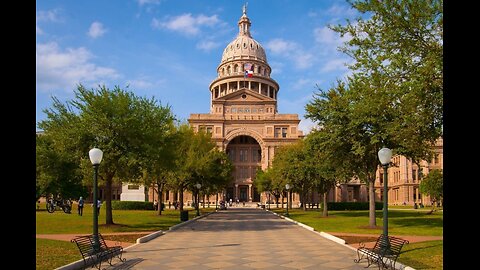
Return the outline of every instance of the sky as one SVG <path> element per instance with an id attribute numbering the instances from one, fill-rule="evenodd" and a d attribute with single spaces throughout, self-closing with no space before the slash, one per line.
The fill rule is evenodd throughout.
<path id="1" fill-rule="evenodd" d="M 210 102 L 209 84 L 217 77 L 216 69 L 220 63 L 223 51 L 228 44 L 237 37 L 238 31 L 237 23 L 242 14 L 242 7 L 247 1 L 233 0 L 85 0 L 81 1 L 37 0 L 36 5 L 36 122 L 48 119 L 42 110 L 51 108 L 54 96 L 63 102 L 74 99 L 74 91 L 79 83 L 90 89 L 104 85 L 112 90 L 116 86 L 131 91 L 138 96 L 157 99 L 164 105 L 170 106 L 174 115 L 180 120 L 186 120 L 191 113 L 208 113 Z M 271 77 L 279 83 L 278 113 L 299 114 L 300 128 L 307 134 L 315 123 L 305 118 L 305 106 L 319 89 L 327 89 L 350 73 L 346 65 L 353 62 L 351 58 L 337 49 L 346 40 L 328 28 L 329 24 L 345 24 L 347 19 L 354 20 L 359 14 L 344 0 L 250 0 L 247 4 L 247 15 L 251 21 L 251 34 L 265 49 L 268 62 L 272 69 Z"/>

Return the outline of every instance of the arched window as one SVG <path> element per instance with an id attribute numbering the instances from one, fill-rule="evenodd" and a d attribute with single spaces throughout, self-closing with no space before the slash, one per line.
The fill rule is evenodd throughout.
<path id="1" fill-rule="evenodd" d="M 237 63 L 234 67 L 234 72 L 237 73 L 238 71 L 238 67 Z"/>
<path id="2" fill-rule="evenodd" d="M 227 74 L 231 74 L 231 68 L 229 65 L 227 68 Z"/>

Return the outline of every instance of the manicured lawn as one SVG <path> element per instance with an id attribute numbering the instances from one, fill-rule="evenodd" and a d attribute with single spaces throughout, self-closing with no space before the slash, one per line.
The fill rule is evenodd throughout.
<path id="1" fill-rule="evenodd" d="M 404 246 L 400 255 L 398 261 L 413 268 L 418 270 L 423 269 L 430 269 L 439 270 L 443 269 L 443 240 L 437 241 L 430 241 L 414 243 L 411 243 Z"/>
<path id="2" fill-rule="evenodd" d="M 36 239 L 36 270 L 51 270 L 78 260 L 82 259 L 82 258 L 75 244 L 69 242 L 56 240 L 42 239 Z"/>
<path id="3" fill-rule="evenodd" d="M 381 234 L 383 222 L 382 218 L 383 214 L 381 210 L 376 212 L 376 220 L 377 228 L 368 228 L 369 220 L 368 211 L 329 211 L 329 217 L 321 217 L 321 210 L 311 209 L 305 211 L 298 209 L 293 209 L 288 211 L 291 218 L 314 228 L 318 231 L 331 232 L 359 233 L 364 234 Z M 388 221 L 389 223 L 389 234 L 396 235 L 440 236 L 443 236 L 443 212 L 438 211 L 428 215 L 426 211 L 408 210 L 401 210 L 389 209 Z M 273 209 L 277 214 L 285 214 L 285 209 Z"/>
<path id="4" fill-rule="evenodd" d="M 116 225 L 110 226 L 105 226 L 105 208 L 102 207 L 100 215 L 98 219 L 100 233 L 127 232 L 154 231 L 165 230 L 174 225 L 180 223 L 180 211 L 166 208 L 159 217 L 154 210 L 113 210 L 113 220 Z M 86 205 L 82 216 L 77 216 L 77 207 L 74 203 L 71 214 L 66 214 L 62 211 L 56 211 L 53 213 L 48 213 L 45 209 L 44 204 L 36 213 L 36 234 L 57 234 L 80 233 L 92 233 L 93 213 L 92 207 Z M 201 214 L 203 214 L 214 211 L 214 208 L 200 208 Z M 195 210 L 189 210 L 189 219 L 195 218 Z"/>

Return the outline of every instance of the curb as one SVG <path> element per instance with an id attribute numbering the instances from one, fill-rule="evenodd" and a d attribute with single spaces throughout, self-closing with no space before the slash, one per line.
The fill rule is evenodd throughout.
<path id="1" fill-rule="evenodd" d="M 137 239 L 136 242 L 137 244 L 147 242 L 155 238 L 164 234 L 165 233 L 161 230 L 150 234 Z"/>
<path id="2" fill-rule="evenodd" d="M 316 231 L 315 230 L 314 228 L 284 216 L 276 213 L 267 209 L 264 210 L 268 212 L 269 212 L 281 218 L 300 226 L 321 236 L 344 246 L 354 251 L 357 251 L 357 249 L 347 244 L 346 244 L 345 240 L 324 232 L 320 232 Z M 398 270 L 415 270 L 414 268 L 407 266 L 406 266 L 399 262 L 395 262 L 395 269 Z"/>

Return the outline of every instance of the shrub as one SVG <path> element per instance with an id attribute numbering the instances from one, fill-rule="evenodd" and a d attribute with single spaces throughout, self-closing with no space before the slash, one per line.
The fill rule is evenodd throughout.
<path id="1" fill-rule="evenodd" d="M 369 202 L 327 202 L 328 210 L 369 210 Z M 381 202 L 375 202 L 375 210 L 382 210 L 383 208 L 383 203 Z"/>
<path id="2" fill-rule="evenodd" d="M 115 210 L 152 210 L 154 209 L 153 202 L 135 201 L 112 201 L 112 209 Z"/>

